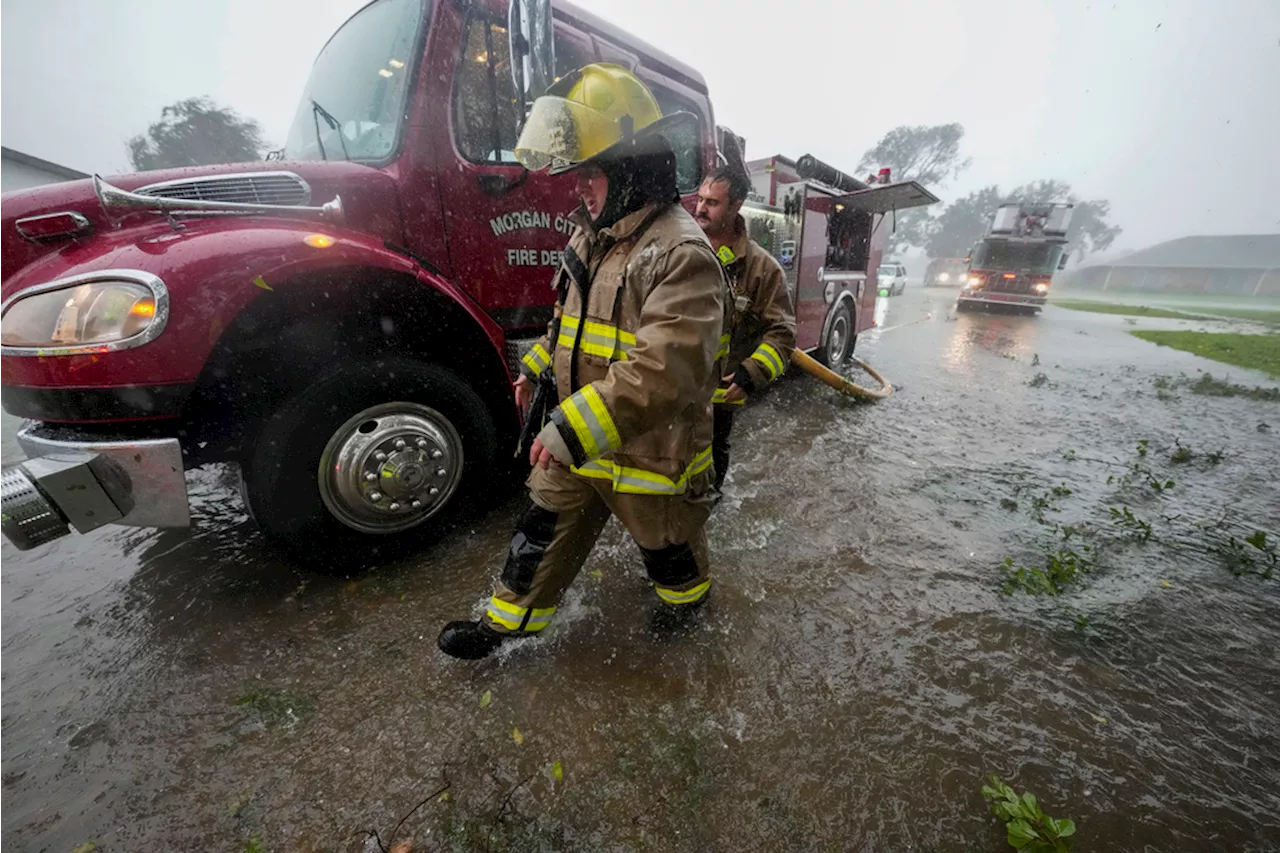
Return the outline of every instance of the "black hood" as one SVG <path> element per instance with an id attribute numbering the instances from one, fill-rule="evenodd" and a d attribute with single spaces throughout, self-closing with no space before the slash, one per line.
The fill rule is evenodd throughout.
<path id="1" fill-rule="evenodd" d="M 593 224 L 598 229 L 608 228 L 624 217 L 651 203 L 669 203 L 679 200 L 677 184 L 675 155 L 664 137 L 657 135 L 649 138 L 639 139 L 622 154 L 597 161 L 599 167 L 608 178 L 608 191 L 604 207 Z"/>

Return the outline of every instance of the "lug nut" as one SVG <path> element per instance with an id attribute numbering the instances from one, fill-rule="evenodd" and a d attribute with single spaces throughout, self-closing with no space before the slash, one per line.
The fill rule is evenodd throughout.
<path id="1" fill-rule="evenodd" d="M 383 462 L 387 459 L 387 455 L 383 451 L 379 451 L 374 454 L 375 460 L 379 462 Z"/>
<path id="2" fill-rule="evenodd" d="M 436 472 L 436 476 L 442 478 L 446 476 L 448 472 L 445 468 L 439 468 Z"/>
<path id="3" fill-rule="evenodd" d="M 439 495 L 439 488 L 432 486 L 428 491 L 429 495 L 434 496 Z"/>
<path id="4" fill-rule="evenodd" d="M 443 454 L 441 450 L 436 449 L 432 451 L 431 456 L 432 459 L 438 459 L 442 458 Z"/>
<path id="5" fill-rule="evenodd" d="M 422 501 L 415 499 L 411 501 L 411 508 L 416 510 L 422 508 Z"/>
<path id="6" fill-rule="evenodd" d="M 416 446 L 420 449 L 426 450 L 428 444 L 425 438 L 419 438 L 416 442 Z"/>
<path id="7" fill-rule="evenodd" d="M 368 499 L 373 502 L 378 502 L 382 500 L 383 496 L 379 491 L 373 491 L 368 494 Z"/>
<path id="8" fill-rule="evenodd" d="M 366 474 L 364 479 L 368 482 L 376 482 L 378 478 L 376 474 L 371 472 Z"/>
<path id="9" fill-rule="evenodd" d="M 388 505 L 388 509 L 393 512 L 399 511 L 401 508 L 401 503 L 393 501 Z"/>

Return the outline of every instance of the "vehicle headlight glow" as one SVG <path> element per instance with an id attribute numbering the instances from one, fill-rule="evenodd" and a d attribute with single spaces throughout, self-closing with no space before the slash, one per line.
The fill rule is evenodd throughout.
<path id="1" fill-rule="evenodd" d="M 1049 289 L 1049 284 L 1046 282 L 1037 282 L 1034 286 L 1034 290 L 1038 293 L 1042 294 L 1047 292 Z"/>
<path id="2" fill-rule="evenodd" d="M 972 289 L 980 287 L 984 284 L 984 279 L 980 276 L 972 275 L 967 278 L 965 285 L 965 289 Z"/>
<path id="3" fill-rule="evenodd" d="M 948 282 L 950 279 L 950 274 L 946 272 L 942 272 L 937 275 L 937 280 L 941 282 Z"/>
<path id="4" fill-rule="evenodd" d="M 139 273 L 116 279 L 110 272 L 77 277 L 35 288 L 26 296 L 20 294 L 4 310 L 0 344 L 7 348 L 35 350 L 27 355 L 71 354 L 129 348 L 151 341 L 162 331 L 167 321 L 168 309 L 167 292 L 156 277 Z"/>

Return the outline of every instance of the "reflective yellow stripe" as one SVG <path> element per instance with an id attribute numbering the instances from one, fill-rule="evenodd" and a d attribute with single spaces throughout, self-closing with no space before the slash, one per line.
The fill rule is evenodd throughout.
<path id="1" fill-rule="evenodd" d="M 541 630 L 549 624 L 556 610 L 555 606 L 550 608 L 533 609 L 524 629 L 528 632 L 536 632 Z"/>
<path id="2" fill-rule="evenodd" d="M 771 381 L 777 378 L 784 370 L 784 363 L 778 351 L 767 343 L 762 343 L 750 357 L 765 367 Z"/>
<path id="3" fill-rule="evenodd" d="M 616 426 L 603 400 L 592 385 L 587 385 L 564 401 L 560 407 L 570 425 L 575 432 L 584 451 L 589 458 L 594 458 L 620 446 L 622 442 Z"/>
<path id="4" fill-rule="evenodd" d="M 536 608 L 530 613 L 529 608 L 521 607 L 502 600 L 492 596 L 487 610 L 487 614 L 490 620 L 510 630 L 519 630 L 523 622 L 525 632 L 534 632 L 542 630 L 549 624 L 557 608 Z M 530 614 L 526 624 L 525 614 Z"/>
<path id="5" fill-rule="evenodd" d="M 656 473 L 636 468 L 618 465 L 610 460 L 600 459 L 589 462 L 582 466 L 571 466 L 573 472 L 585 477 L 612 481 L 614 491 L 620 493 L 660 495 L 679 495 L 686 491 L 691 478 L 709 469 L 712 464 L 712 452 L 709 446 L 696 455 L 679 479 L 675 481 Z"/>
<path id="6" fill-rule="evenodd" d="M 682 592 L 678 592 L 665 588 L 655 586 L 655 590 L 660 598 L 665 602 L 669 604 L 679 605 L 695 603 L 703 598 L 709 590 L 710 579 L 689 590 Z"/>
<path id="7" fill-rule="evenodd" d="M 744 397 L 728 402 L 725 398 L 728 388 L 717 388 L 713 394 L 712 402 L 715 404 L 734 405 L 743 405 L 747 399 Z"/>
<path id="8" fill-rule="evenodd" d="M 731 334 L 722 334 L 719 341 L 719 348 L 717 354 L 717 359 L 727 357 L 730 351 Z"/>
<path id="9" fill-rule="evenodd" d="M 600 455 L 601 451 L 592 430 L 588 425 L 578 408 L 577 393 L 563 402 L 560 407 L 570 426 L 576 434 L 583 449 L 587 455 L 592 457 Z"/>
<path id="10" fill-rule="evenodd" d="M 511 630 L 518 630 L 528 609 L 520 607 L 501 600 L 492 596 L 486 613 L 493 622 Z"/>
<path id="11" fill-rule="evenodd" d="M 586 402 L 597 420 L 603 428 L 608 447 L 603 450 L 611 450 L 620 446 L 622 442 L 616 426 L 602 398 L 593 386 L 589 384 L 581 389 L 575 396 L 581 396 Z"/>
<path id="12" fill-rule="evenodd" d="M 577 344 L 580 350 L 585 353 L 615 360 L 626 360 L 628 351 L 637 343 L 634 335 L 615 326 L 590 320 L 585 321 L 580 337 L 578 331 L 581 321 L 578 317 L 563 316 L 561 320 L 560 333 L 557 344 L 570 350 Z"/>
<path id="13" fill-rule="evenodd" d="M 536 377 L 550 364 L 550 357 L 546 350 L 539 344 L 535 344 L 530 350 L 522 359 L 522 363 L 526 365 Z"/>

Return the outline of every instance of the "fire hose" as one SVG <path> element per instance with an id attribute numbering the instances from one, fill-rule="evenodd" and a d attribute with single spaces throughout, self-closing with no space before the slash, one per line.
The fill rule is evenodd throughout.
<path id="1" fill-rule="evenodd" d="M 886 398 L 892 394 L 893 388 L 875 369 L 855 357 L 850 359 L 854 364 L 866 372 L 880 384 L 879 388 L 867 388 L 857 384 L 824 366 L 807 354 L 799 350 L 795 350 L 792 355 L 792 363 L 834 389 L 844 394 L 873 400 Z"/>

